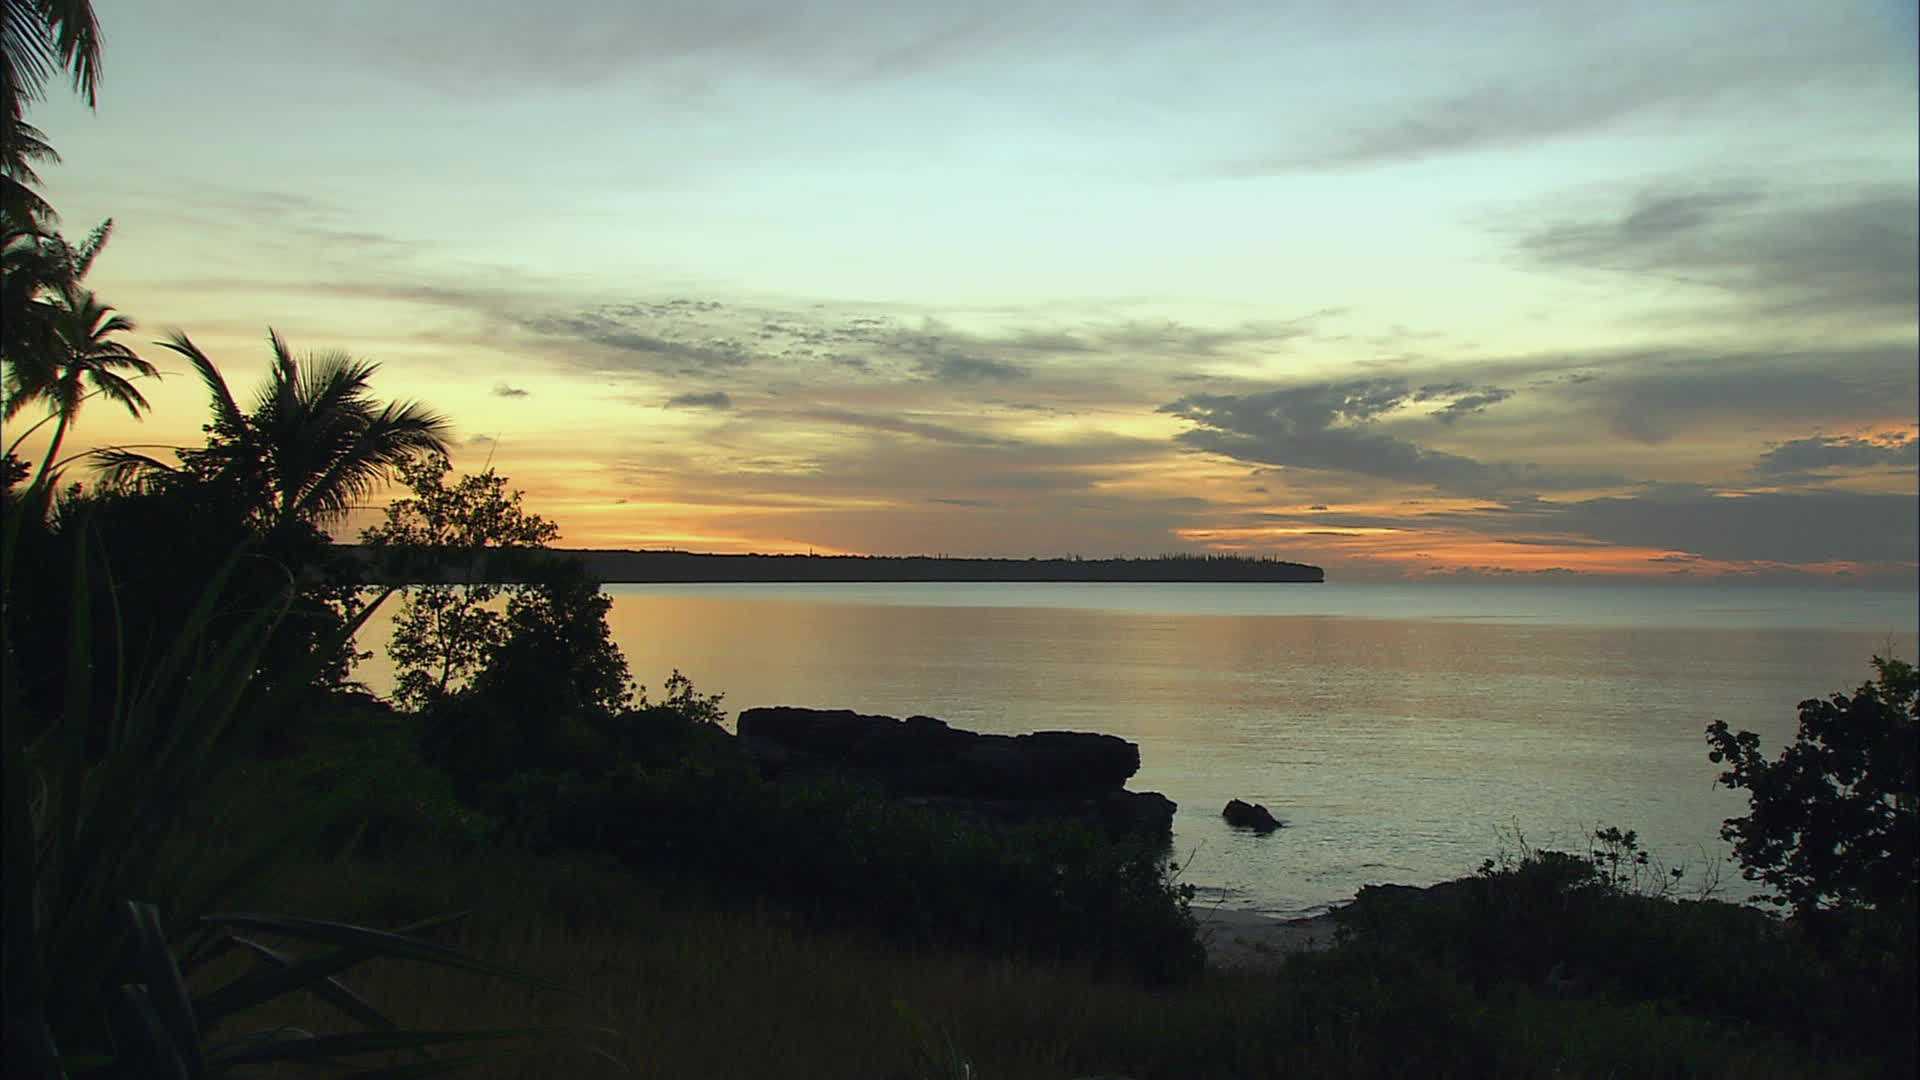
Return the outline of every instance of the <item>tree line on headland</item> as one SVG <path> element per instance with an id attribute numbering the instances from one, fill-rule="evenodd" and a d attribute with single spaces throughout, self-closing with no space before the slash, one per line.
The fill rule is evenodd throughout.
<path id="1" fill-rule="evenodd" d="M 1140 558 L 969 558 L 938 556 L 889 556 L 786 554 L 711 554 L 669 550 L 552 549 L 547 554 L 576 565 L 587 579 L 602 584 L 627 583 L 988 582 L 1323 583 L 1323 568 L 1274 558 L 1211 554 L 1173 554 Z M 339 545 L 340 553 L 364 564 L 367 584 L 398 585 L 458 580 L 461 570 L 428 559 L 411 563 L 407 570 L 396 570 L 378 560 L 365 545 Z M 501 561 L 479 567 L 488 580 L 509 581 L 524 578 L 526 570 Z"/>

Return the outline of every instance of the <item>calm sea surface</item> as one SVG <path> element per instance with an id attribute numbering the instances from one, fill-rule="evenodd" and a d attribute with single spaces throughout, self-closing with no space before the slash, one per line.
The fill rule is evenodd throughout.
<path id="1" fill-rule="evenodd" d="M 1059 728 L 1113 733 L 1140 743 L 1144 765 L 1130 787 L 1161 791 L 1177 801 L 1175 852 L 1205 903 L 1282 915 L 1314 913 L 1372 883 L 1425 884 L 1463 874 L 1515 843 L 1577 847 L 1596 824 L 1634 828 L 1662 858 L 1689 866 L 1689 883 L 1716 867 L 1730 896 L 1746 892 L 1717 835 L 1720 820 L 1745 809 L 1742 795 L 1715 788 L 1702 730 L 1716 718 L 1760 733 L 1770 756 L 1793 734 L 1796 702 L 1868 680 L 1873 653 L 1915 659 L 1920 603 L 1912 593 L 1687 586 L 1073 584 L 611 585 L 613 628 L 637 678 L 655 688 L 677 666 L 703 691 L 725 691 L 728 710 L 780 704 L 937 716 L 960 727 L 1007 733 Z M 1226 829 L 1218 813 L 1234 797 L 1264 803 L 1289 826 L 1265 838 Z M 382 656 L 360 672 L 378 690 L 387 679 Z"/>

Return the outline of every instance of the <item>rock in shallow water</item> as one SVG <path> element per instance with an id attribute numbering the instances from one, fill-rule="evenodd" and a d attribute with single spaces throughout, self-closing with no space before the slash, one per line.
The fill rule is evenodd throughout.
<path id="1" fill-rule="evenodd" d="M 902 793 L 988 798 L 1055 798 L 1120 790 L 1140 765 L 1138 745 L 1111 735 L 1053 731 L 1014 736 L 983 734 L 954 728 L 933 717 L 915 716 L 904 720 L 843 710 L 772 707 L 742 711 L 737 728 L 750 754 L 772 749 L 770 756 L 813 757 L 824 763 L 869 773 L 892 790 Z"/>
<path id="2" fill-rule="evenodd" d="M 1009 736 L 958 730 L 933 717 L 915 716 L 904 719 L 844 711 L 772 706 L 742 711 L 737 726 L 743 748 L 771 776 L 827 771 L 846 773 L 878 784 L 897 797 L 994 821 L 1017 822 L 1045 819 L 1081 819 L 1117 834 L 1169 838 L 1175 805 L 1159 793 L 1125 791 L 1124 784 L 1141 765 L 1138 745 L 1106 734 L 1055 731 Z"/>
<path id="3" fill-rule="evenodd" d="M 1263 834 L 1269 833 L 1282 827 L 1283 823 L 1279 821 L 1261 804 L 1250 804 L 1239 799 L 1231 799 L 1225 807 L 1222 816 L 1230 826 L 1252 829 L 1256 832 Z"/>

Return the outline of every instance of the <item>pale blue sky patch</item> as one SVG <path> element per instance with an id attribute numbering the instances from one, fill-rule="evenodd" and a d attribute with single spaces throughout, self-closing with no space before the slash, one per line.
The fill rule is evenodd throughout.
<path id="1" fill-rule="evenodd" d="M 1392 501 L 1414 492 L 1560 492 L 1586 509 L 1545 516 L 1611 542 L 1643 542 L 1690 511 L 1684 499 L 1637 512 L 1635 484 L 1681 480 L 1739 491 L 1770 478 L 1865 493 L 1913 492 L 1911 453 L 1879 450 L 1914 430 L 1916 83 L 1911 4 L 1467 2 L 907 5 L 865 0 L 648 5 L 592 0 L 558 11 L 484 2 L 233 6 L 197 0 L 105 11 L 108 65 L 97 114 L 56 96 L 33 113 L 67 161 L 46 174 L 70 232 L 111 214 L 119 227 L 94 283 L 147 328 L 183 327 L 237 365 L 258 363 L 268 322 L 307 347 L 342 346 L 383 361 L 389 393 L 426 397 L 526 460 L 529 484 L 564 502 L 596 476 L 655 509 L 736 472 L 774 503 L 773 475 L 802 475 L 814 508 L 739 543 L 844 545 L 856 519 L 876 550 L 899 548 L 956 514 L 956 534 L 1025 549 L 1060 491 L 1097 492 L 1086 549 L 1159 550 L 1275 503 Z M 1405 389 L 1398 413 L 1313 427 L 1274 427 L 1324 388 L 1372 381 Z M 596 512 L 594 542 L 713 535 L 691 503 L 671 524 Z M 143 438 L 191 439 L 199 422 L 190 388 L 162 387 Z M 1819 468 L 1755 470 L 1766 453 L 1818 460 Z M 1247 460 L 1278 470 L 1256 495 L 1244 481 Z M 133 437 L 103 417 L 81 437 Z"/>

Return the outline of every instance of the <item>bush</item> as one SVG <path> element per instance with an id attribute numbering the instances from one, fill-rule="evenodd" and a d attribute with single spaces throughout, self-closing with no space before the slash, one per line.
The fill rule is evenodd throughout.
<path id="1" fill-rule="evenodd" d="M 607 598 L 590 585 L 550 592 L 543 587 L 515 597 L 514 632 L 471 688 L 440 699 L 425 711 L 420 733 L 423 757 L 452 777 L 460 797 L 480 807 L 497 810 L 515 776 L 570 773 L 596 779 L 628 765 L 658 767 L 694 760 L 735 759 L 738 751 L 722 726 L 721 694 L 703 695 L 676 669 L 666 681 L 662 700 L 650 700 L 643 686 L 635 695 L 626 666 L 606 624 Z"/>
<path id="2" fill-rule="evenodd" d="M 1204 961 L 1188 906 L 1191 890 L 1172 883 L 1161 853 L 1145 846 L 1116 843 L 1083 827 L 1059 825 L 996 828 L 887 799 L 875 790 L 840 781 L 777 785 L 760 779 L 743 760 L 719 754 L 660 768 L 631 768 L 597 781 L 562 774 L 520 778 L 511 788 L 509 813 L 540 846 L 611 852 L 630 866 L 776 902 L 821 925 L 866 927 L 915 943 L 988 946 L 1166 982 L 1194 974 Z"/>
<path id="3" fill-rule="evenodd" d="M 324 857 L 381 859 L 422 854 L 459 855 L 476 853 L 490 846 L 499 831 L 499 822 L 459 800 L 450 776 L 423 760 L 410 724 L 377 699 L 342 697 L 334 701 L 326 721 L 315 730 L 309 747 L 298 756 L 257 765 L 241 765 L 226 783 L 242 812 L 250 800 L 279 808 L 330 797 L 339 806 L 335 818 L 315 839 L 315 852 Z"/>
<path id="4" fill-rule="evenodd" d="M 1484 864 L 1479 874 L 1424 890 L 1393 886 L 1364 888 L 1354 904 L 1336 913 L 1350 948 L 1415 964 L 1434 964 L 1458 976 L 1485 1000 L 1505 999 L 1515 994 L 1601 998 L 1667 1008 L 1730 1025 L 1773 1031 L 1830 1056 L 1877 1056 L 1887 1062 L 1912 1065 L 1915 1016 L 1912 949 L 1878 931 L 1871 919 L 1853 922 L 1844 942 L 1816 940 L 1754 908 L 1708 900 L 1672 900 L 1657 885 L 1636 893 L 1607 854 L 1606 838 L 1631 834 L 1602 829 L 1596 851 L 1584 856 L 1552 851 L 1526 851 L 1516 860 Z"/>
<path id="5" fill-rule="evenodd" d="M 292 677 L 304 681 L 289 710 L 258 730 L 258 742 L 282 750 L 300 738 L 300 726 L 316 699 L 345 685 L 355 652 L 344 628 L 360 608 L 356 591 L 324 581 L 334 568 L 324 534 L 298 523 L 267 537 L 256 537 L 219 488 L 182 483 L 152 490 L 68 494 L 51 520 L 16 514 L 9 546 L 15 568 L 6 596 L 15 633 L 9 645 L 24 706 L 42 717 L 65 711 L 71 697 L 65 661 L 72 633 L 83 628 L 89 639 L 89 707 L 94 714 L 92 742 L 97 753 L 117 696 L 141 690 L 139 679 L 173 649 L 182 625 L 196 624 L 208 649 L 230 646 L 237 635 L 256 632 L 262 611 L 279 611 L 251 660 L 253 689 L 261 693 Z M 87 570 L 94 584 L 83 605 L 69 594 L 76 553 L 85 550 L 94 564 Z M 217 575 L 223 582 L 217 604 L 201 618 L 195 612 Z M 165 558 L 155 557 L 155 537 L 168 538 Z"/>

